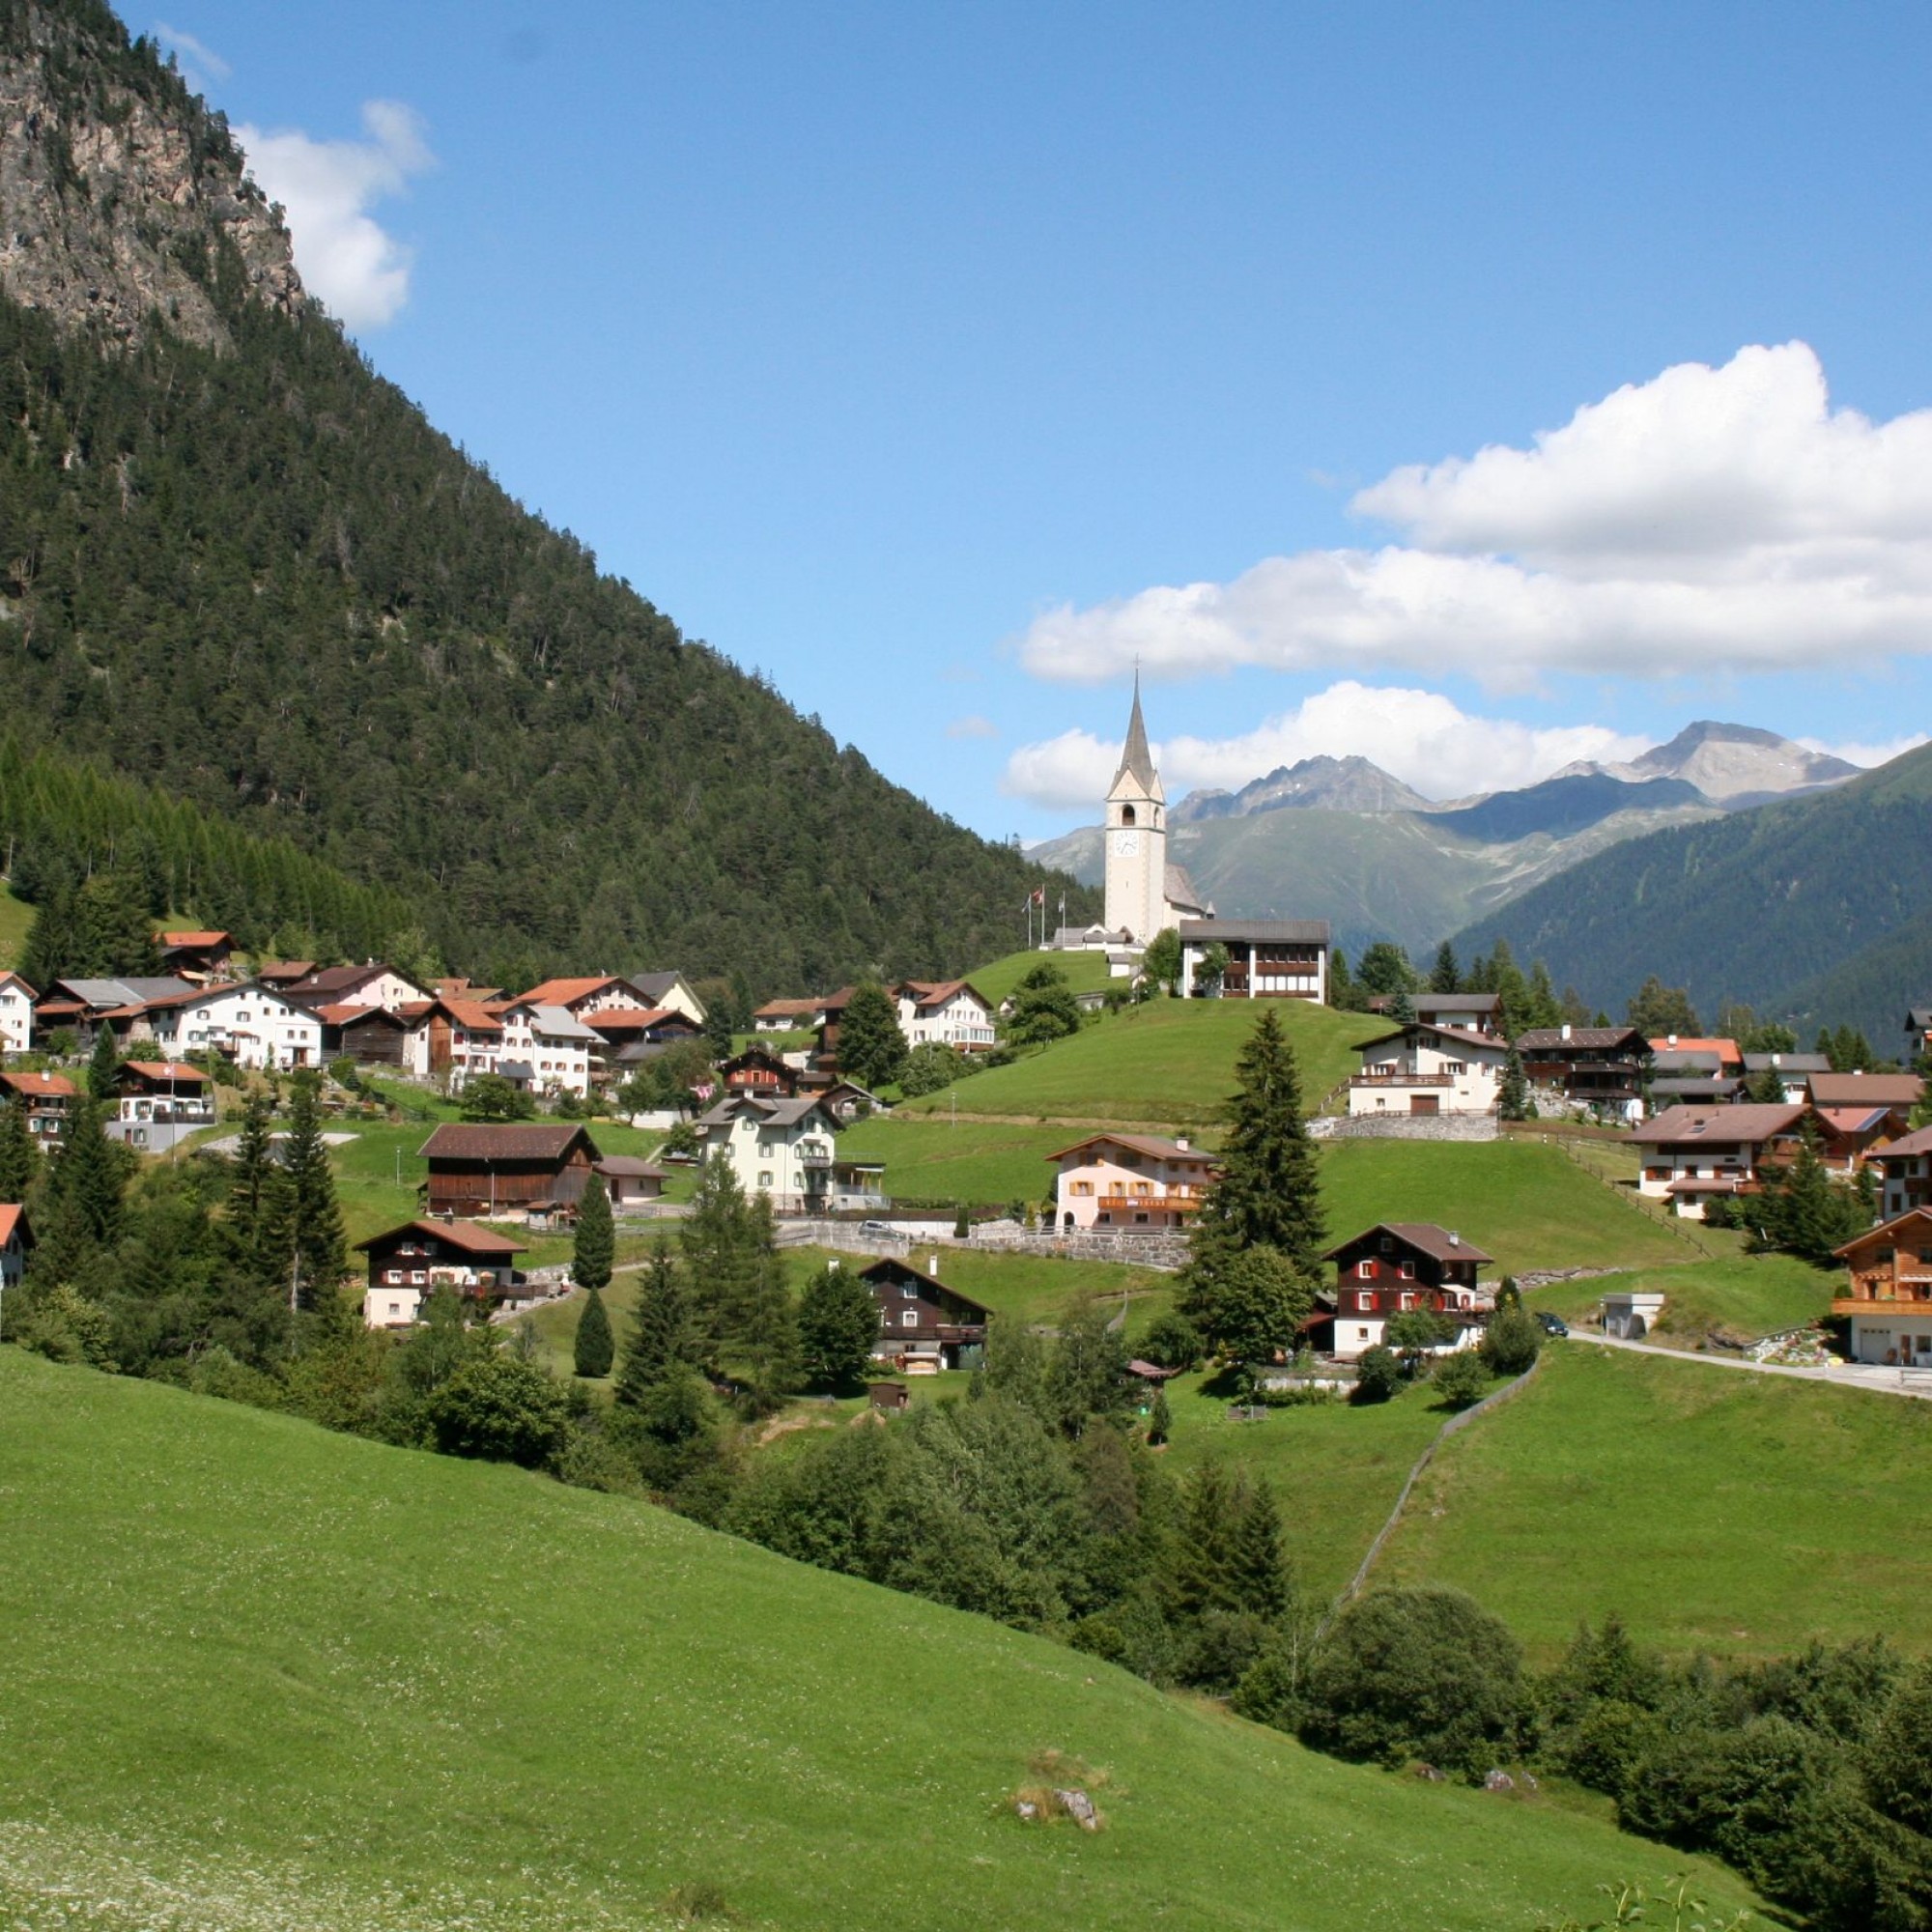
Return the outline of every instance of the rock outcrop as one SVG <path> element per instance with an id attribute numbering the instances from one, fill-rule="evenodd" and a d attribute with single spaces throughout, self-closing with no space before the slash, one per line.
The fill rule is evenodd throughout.
<path id="1" fill-rule="evenodd" d="M 197 342 L 223 347 L 231 338 L 223 308 L 243 296 L 291 313 L 306 300 L 281 216 L 248 178 L 222 117 L 209 112 L 172 73 L 137 57 L 104 8 L 39 4 L 15 17 L 0 49 L 0 288 L 17 301 L 51 314 L 63 327 L 91 330 L 109 340 L 133 341 L 158 317 L 167 327 Z"/>

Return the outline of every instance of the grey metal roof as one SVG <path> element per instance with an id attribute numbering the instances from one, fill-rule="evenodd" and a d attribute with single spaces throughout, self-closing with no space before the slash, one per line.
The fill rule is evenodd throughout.
<path id="1" fill-rule="evenodd" d="M 1328 945 L 1331 927 L 1326 920 L 1293 921 L 1243 921 L 1232 919 L 1182 920 L 1178 930 L 1183 943 L 1238 941 L 1254 943 L 1293 943 Z"/>
<path id="2" fill-rule="evenodd" d="M 165 977 L 64 979 L 56 982 L 91 1007 L 107 1008 L 128 1006 L 199 990 L 192 982 L 178 977 Z"/>
<path id="3" fill-rule="evenodd" d="M 1831 1071 L 1829 1056 L 1812 1053 L 1745 1053 L 1743 1063 L 1748 1071 L 1761 1071 L 1775 1067 L 1777 1071 L 1805 1074 Z"/>

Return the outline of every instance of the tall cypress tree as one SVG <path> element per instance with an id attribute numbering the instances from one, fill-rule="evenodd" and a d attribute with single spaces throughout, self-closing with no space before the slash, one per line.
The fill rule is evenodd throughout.
<path id="1" fill-rule="evenodd" d="M 601 1176 L 593 1171 L 587 1178 L 579 1208 L 573 1250 L 572 1278 L 581 1287 L 597 1293 L 609 1286 L 613 1271 L 615 1243 L 614 1227 L 609 1191 Z"/>
<path id="2" fill-rule="evenodd" d="M 1502 1077 L 1498 1092 L 1498 1113 L 1501 1120 L 1520 1122 L 1529 1118 L 1530 1096 L 1525 1068 L 1517 1046 L 1513 1042 L 1507 1050 Z"/>
<path id="3" fill-rule="evenodd" d="M 601 1378 L 610 1374 L 614 1357 L 614 1341 L 609 1317 L 600 1290 L 592 1286 L 577 1325 L 574 1343 L 574 1373 L 581 1378 Z"/>
<path id="4" fill-rule="evenodd" d="M 40 1158 L 27 1121 L 26 1103 L 16 1094 L 0 1112 L 0 1203 L 19 1204 L 25 1201 L 28 1188 L 39 1176 Z"/>

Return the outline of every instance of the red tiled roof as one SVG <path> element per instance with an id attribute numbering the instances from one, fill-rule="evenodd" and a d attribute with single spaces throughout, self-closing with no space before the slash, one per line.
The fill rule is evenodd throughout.
<path id="1" fill-rule="evenodd" d="M 544 1005 L 567 1007 L 613 984 L 623 984 L 616 975 L 550 979 L 522 995 L 516 1004 Z"/>
<path id="2" fill-rule="evenodd" d="M 224 931 L 164 931 L 159 936 L 163 945 L 177 948 L 209 949 L 233 943 L 233 935 Z"/>
<path id="3" fill-rule="evenodd" d="M 25 1219 L 24 1207 L 18 1204 L 0 1205 L 0 1247 L 12 1239 L 16 1230 L 32 1233 Z"/>
<path id="4" fill-rule="evenodd" d="M 1674 1038 L 1667 1036 L 1649 1038 L 1648 1043 L 1654 1053 L 1683 1053 L 1697 1052 L 1718 1054 L 1720 1064 L 1743 1064 L 1743 1054 L 1735 1040 L 1727 1037 L 1695 1037 L 1680 1036 Z"/>
<path id="5" fill-rule="evenodd" d="M 807 1016 L 818 1011 L 821 1003 L 812 999 L 774 999 L 755 1009 L 753 1018 L 779 1018 Z"/>
<path id="6" fill-rule="evenodd" d="M 675 1018 L 688 1026 L 694 1024 L 680 1009 L 668 1008 L 647 1009 L 611 1009 L 585 1015 L 582 1022 L 598 1032 L 641 1032 Z"/>
<path id="7" fill-rule="evenodd" d="M 366 1251 L 382 1243 L 414 1233 L 429 1235 L 469 1253 L 501 1255 L 525 1251 L 526 1246 L 498 1232 L 468 1222 L 425 1217 L 416 1219 L 354 1244 L 356 1251 Z"/>
<path id="8" fill-rule="evenodd" d="M 202 1069 L 181 1063 L 156 1063 L 129 1061 L 123 1063 L 124 1069 L 137 1073 L 150 1080 L 166 1081 L 189 1081 L 205 1085 L 209 1077 Z"/>
<path id="9" fill-rule="evenodd" d="M 0 1083 L 25 1097 L 58 1097 L 72 1098 L 77 1091 L 73 1082 L 62 1075 L 43 1072 L 27 1072 L 8 1073 L 0 1072 Z"/>

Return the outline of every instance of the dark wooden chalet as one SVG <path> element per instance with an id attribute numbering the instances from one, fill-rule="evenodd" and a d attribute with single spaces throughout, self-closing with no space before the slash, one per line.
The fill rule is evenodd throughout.
<path id="1" fill-rule="evenodd" d="M 719 1069 L 725 1091 L 753 1094 L 769 1097 L 795 1097 L 801 1084 L 799 1070 L 787 1065 L 781 1056 L 753 1042 L 740 1053 L 722 1063 Z"/>
<path id="2" fill-rule="evenodd" d="M 1330 1250 L 1321 1258 L 1337 1264 L 1338 1318 L 1355 1315 L 1386 1316 L 1418 1309 L 1445 1312 L 1474 1307 L 1479 1267 L 1494 1258 L 1435 1224 L 1382 1224 L 1374 1227 Z"/>
<path id="3" fill-rule="evenodd" d="M 233 951 L 233 936 L 225 931 L 213 930 L 163 931 L 159 936 L 163 967 L 166 972 L 186 978 L 204 980 L 229 977 Z"/>
<path id="4" fill-rule="evenodd" d="M 60 1143 L 68 1132 L 77 1099 L 75 1084 L 64 1075 L 36 1071 L 0 1072 L 0 1103 L 9 1103 L 16 1097 L 24 1104 L 29 1131 L 43 1149 Z"/>
<path id="5" fill-rule="evenodd" d="M 403 1327 L 420 1317 L 423 1303 L 440 1288 L 454 1288 L 464 1298 L 497 1304 L 516 1298 L 520 1289 L 513 1259 L 524 1246 L 499 1231 L 467 1222 L 421 1217 L 355 1244 L 368 1256 L 368 1288 L 364 1301 L 364 1321 L 372 1327 Z"/>
<path id="6" fill-rule="evenodd" d="M 1640 1099 L 1652 1056 L 1650 1045 L 1639 1029 L 1628 1026 L 1581 1027 L 1566 1024 L 1558 1028 L 1526 1030 L 1515 1042 L 1531 1085 L 1556 1090 L 1572 1104 L 1594 1107 L 1605 1112 L 1620 1112 L 1632 1101 Z"/>
<path id="7" fill-rule="evenodd" d="M 322 1054 L 325 1061 L 346 1056 L 362 1065 L 403 1066 L 405 1060 L 405 1043 L 411 1022 L 401 1014 L 379 1007 L 332 1004 L 314 1009 L 322 1029 Z"/>
<path id="8" fill-rule="evenodd" d="M 983 1305 L 903 1262 L 888 1258 L 863 1269 L 861 1277 L 872 1290 L 880 1311 L 880 1334 L 874 1354 L 903 1367 L 918 1365 L 949 1369 L 975 1368 L 981 1364 L 990 1311 Z"/>
<path id="9" fill-rule="evenodd" d="M 568 1122 L 448 1123 L 439 1126 L 419 1150 L 429 1168 L 425 1199 L 431 1215 L 497 1215 L 522 1212 L 534 1221 L 573 1220 L 584 1188 L 602 1155 L 583 1125 Z"/>

